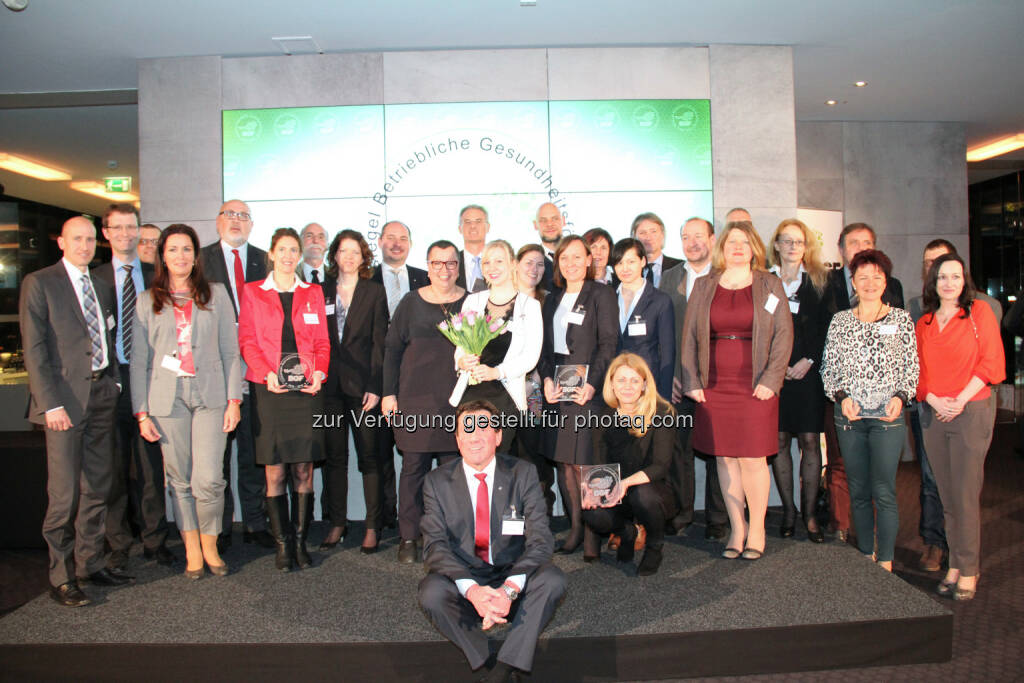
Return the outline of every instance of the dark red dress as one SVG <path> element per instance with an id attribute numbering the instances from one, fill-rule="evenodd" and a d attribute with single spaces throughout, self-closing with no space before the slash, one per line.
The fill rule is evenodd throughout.
<path id="1" fill-rule="evenodd" d="M 739 457 L 765 457 L 778 451 L 778 396 L 763 402 L 753 396 L 752 343 L 753 308 L 752 287 L 731 290 L 718 286 L 710 308 L 710 359 L 708 385 L 704 390 L 706 402 L 697 404 L 694 426 L 693 446 L 696 450 L 716 456 Z M 741 339 L 722 338 L 727 336 Z"/>

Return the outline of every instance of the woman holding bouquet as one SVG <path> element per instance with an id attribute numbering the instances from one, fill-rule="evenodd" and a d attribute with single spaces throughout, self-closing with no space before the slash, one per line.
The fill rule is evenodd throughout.
<path id="1" fill-rule="evenodd" d="M 386 337 L 384 358 L 382 412 L 391 422 L 396 444 L 404 456 L 399 481 L 399 529 L 401 537 L 398 553 L 399 563 L 414 563 L 417 558 L 417 541 L 420 536 L 420 520 L 423 514 L 423 482 L 436 456 L 442 463 L 458 456 L 454 435 L 454 409 L 448 405 L 449 394 L 457 379 L 452 357 L 452 346 L 437 326 L 461 310 L 466 291 L 455 284 L 458 273 L 459 261 L 457 248 L 450 241 L 440 240 L 429 246 L 427 254 L 429 284 L 405 296 L 397 307 Z"/>
<path id="2" fill-rule="evenodd" d="M 499 409 L 504 419 L 499 452 L 510 452 L 520 420 L 527 410 L 526 374 L 532 371 L 539 359 L 543 335 L 543 325 L 540 303 L 530 295 L 516 291 L 516 263 L 512 247 L 504 240 L 497 240 L 486 245 L 482 253 L 481 270 L 489 289 L 466 296 L 462 306 L 463 315 L 485 316 L 492 331 L 504 325 L 500 334 L 489 341 L 478 356 L 459 347 L 455 348 L 455 364 L 461 376 L 449 400 L 452 405 L 478 400 L 488 400 Z"/>
<path id="3" fill-rule="evenodd" d="M 547 296 L 543 307 L 544 337 L 541 358 L 538 370 L 543 379 L 545 399 L 555 411 L 556 426 L 549 428 L 546 453 L 559 464 L 559 484 L 566 511 L 571 523 L 570 533 L 558 551 L 564 553 L 575 552 L 584 537 L 580 485 L 577 464 L 592 464 L 592 443 L 587 423 L 592 411 L 592 401 L 599 390 L 618 343 L 618 315 L 615 291 L 594 281 L 589 247 L 581 236 L 569 236 L 562 239 L 555 253 L 553 280 L 556 289 Z M 583 385 L 571 390 L 572 396 L 564 396 L 554 379 L 556 367 L 563 365 L 587 365 L 587 377 Z M 598 553 L 596 534 L 586 533 L 585 557 L 596 557 Z"/>

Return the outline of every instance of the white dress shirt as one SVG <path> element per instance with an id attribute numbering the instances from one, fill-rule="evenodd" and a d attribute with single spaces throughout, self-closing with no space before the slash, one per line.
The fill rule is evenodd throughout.
<path id="1" fill-rule="evenodd" d="M 225 241 L 221 239 L 220 243 L 224 257 L 228 278 L 228 285 L 234 298 L 236 305 L 239 301 L 238 294 L 238 286 L 244 286 L 244 283 L 235 283 L 234 258 L 233 250 L 237 249 L 241 262 L 244 276 L 246 271 L 247 259 L 247 242 L 236 248 Z"/>
<path id="2" fill-rule="evenodd" d="M 689 261 L 684 262 L 684 267 L 687 272 L 686 297 L 688 300 L 697 279 L 706 275 L 710 272 L 711 266 L 710 260 L 699 272 L 694 269 Z"/>
<path id="3" fill-rule="evenodd" d="M 62 261 L 71 281 L 80 309 L 85 317 L 84 295 L 82 288 L 82 280 L 88 280 L 96 300 L 98 323 L 100 327 L 100 332 L 102 352 L 102 360 L 99 367 L 92 367 L 93 371 L 101 370 L 107 367 L 109 363 L 108 357 L 107 332 L 111 320 L 106 319 L 94 285 L 88 273 L 81 270 L 63 257 Z"/>
<path id="4" fill-rule="evenodd" d="M 304 278 L 307 283 L 312 283 L 312 275 L 313 271 L 317 271 L 319 274 L 319 283 L 323 283 L 325 281 L 326 273 L 325 263 L 322 261 L 320 266 L 314 268 L 304 261 L 303 260 L 302 265 L 303 274 Z"/>
<path id="5" fill-rule="evenodd" d="M 565 355 L 569 354 L 566 338 L 568 329 L 568 324 L 567 317 L 574 309 L 580 292 L 570 293 L 566 292 L 563 296 L 553 316 L 553 352 Z"/>

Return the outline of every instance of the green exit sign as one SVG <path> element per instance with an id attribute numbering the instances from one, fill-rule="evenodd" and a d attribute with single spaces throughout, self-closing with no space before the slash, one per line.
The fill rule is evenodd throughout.
<path id="1" fill-rule="evenodd" d="M 131 192 L 132 188 L 132 180 L 131 176 L 126 176 L 124 177 L 110 177 L 104 178 L 105 188 L 106 192 Z"/>

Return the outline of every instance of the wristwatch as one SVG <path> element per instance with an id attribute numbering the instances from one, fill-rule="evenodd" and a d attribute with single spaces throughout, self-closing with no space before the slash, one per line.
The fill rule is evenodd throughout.
<path id="1" fill-rule="evenodd" d="M 514 602 L 519 596 L 520 592 L 511 585 L 507 583 L 502 585 L 502 587 L 506 595 L 510 601 Z"/>

